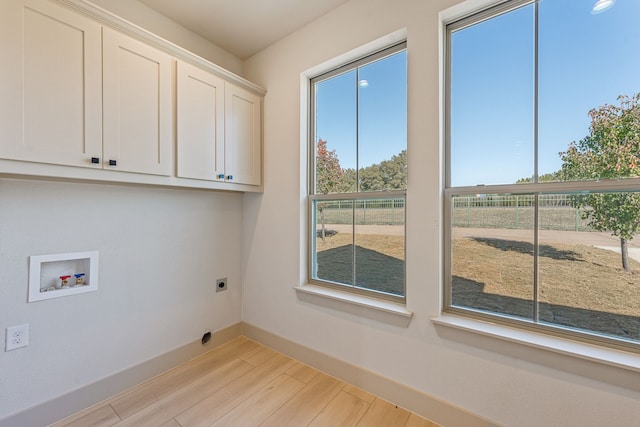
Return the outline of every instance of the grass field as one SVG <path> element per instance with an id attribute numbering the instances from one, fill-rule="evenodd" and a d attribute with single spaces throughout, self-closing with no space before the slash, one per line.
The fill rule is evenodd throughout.
<path id="1" fill-rule="evenodd" d="M 468 208 L 455 208 L 452 212 L 452 222 L 454 226 L 469 227 L 502 228 L 517 229 L 533 229 L 534 219 L 534 207 L 470 207 Z M 578 231 L 592 231 L 587 220 L 583 219 L 580 211 L 570 207 L 540 207 L 539 212 L 539 225 L 540 229 Z"/>
<path id="2" fill-rule="evenodd" d="M 539 266 L 539 321 L 636 340 L 640 340 L 640 263 L 630 259 L 633 274 L 622 270 L 619 254 L 587 245 L 570 243 L 554 243 L 540 245 Z M 462 237 L 454 240 L 453 247 L 454 256 L 452 294 L 453 304 L 530 319 L 533 314 L 533 247 L 531 243 L 496 238 Z M 404 236 L 363 234 L 358 236 L 355 253 L 358 260 L 357 285 L 396 294 L 403 293 L 404 273 Z M 353 255 L 352 233 L 339 233 L 317 241 L 318 277 L 351 285 L 353 275 L 352 266 Z"/>
<path id="3" fill-rule="evenodd" d="M 316 241 L 317 255 L 317 276 L 322 279 L 347 284 L 353 285 L 353 256 L 357 258 L 356 282 L 356 286 L 397 295 L 404 295 L 404 236 L 369 234 L 358 234 L 355 252 L 353 244 L 353 235 L 349 233 L 338 233 L 323 240 L 318 237 Z M 385 267 L 380 269 L 380 265 Z"/>
<path id="4" fill-rule="evenodd" d="M 619 254 L 587 245 L 555 243 L 551 245 L 541 245 L 539 260 L 539 321 L 633 339 L 640 340 L 640 263 L 630 259 L 631 267 L 637 274 L 629 273 L 622 269 Z M 533 247 L 530 243 L 499 239 L 477 238 L 461 238 L 454 241 L 453 249 L 454 255 L 452 294 L 453 304 L 530 319 L 533 315 Z"/>

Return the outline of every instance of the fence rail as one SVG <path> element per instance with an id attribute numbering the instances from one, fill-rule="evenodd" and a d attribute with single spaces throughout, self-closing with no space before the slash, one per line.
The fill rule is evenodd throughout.
<path id="1" fill-rule="evenodd" d="M 452 202 L 452 223 L 454 227 L 525 229 L 533 229 L 535 195 L 488 195 L 479 197 L 475 196 L 454 196 Z M 316 201 L 316 218 L 323 218 L 324 224 L 351 224 L 370 225 L 403 225 L 405 221 L 405 201 L 402 197 L 391 199 Z M 580 231 L 595 231 L 582 216 L 583 209 L 573 208 L 569 195 L 538 195 L 539 228 L 549 230 Z"/>
<path id="2" fill-rule="evenodd" d="M 490 195 L 481 197 L 471 196 L 455 196 L 452 201 L 452 222 L 454 226 L 461 227 L 524 229 L 533 229 L 535 197 L 534 195 Z M 569 195 L 538 195 L 539 228 L 549 230 L 582 231 L 595 231 L 582 216 L 584 209 L 577 209 L 572 206 Z"/>
<path id="3" fill-rule="evenodd" d="M 402 225 L 405 221 L 405 200 L 402 198 L 395 198 L 391 199 L 351 200 L 316 201 L 317 218 L 323 217 L 326 224 L 351 224 L 353 223 L 361 225 Z"/>

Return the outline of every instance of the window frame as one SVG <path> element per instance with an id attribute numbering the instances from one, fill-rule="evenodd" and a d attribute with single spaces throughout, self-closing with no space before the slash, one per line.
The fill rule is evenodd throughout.
<path id="1" fill-rule="evenodd" d="M 572 193 L 586 193 L 640 191 L 640 178 L 631 178 L 590 181 L 572 181 L 538 182 L 538 54 L 538 10 L 535 11 L 534 64 L 534 136 L 534 168 L 533 179 L 531 183 L 451 186 L 451 94 L 452 90 L 451 73 L 451 33 L 478 24 L 532 3 L 537 10 L 539 4 L 538 0 L 497 0 L 477 10 L 442 21 L 442 72 L 443 150 L 444 160 L 442 201 L 443 227 L 443 256 L 442 311 L 443 315 L 457 315 L 466 318 L 547 335 L 625 351 L 640 353 L 640 341 L 605 335 L 585 329 L 576 329 L 558 324 L 542 323 L 538 317 L 538 279 L 537 275 L 539 242 L 538 237 L 540 229 L 538 222 L 539 208 L 537 196 L 549 194 Z M 534 210 L 534 225 L 532 230 L 534 251 L 533 296 L 534 312 L 532 320 L 524 319 L 502 313 L 485 311 L 471 307 L 457 306 L 452 305 L 453 220 L 453 196 L 476 195 L 480 193 L 496 195 L 534 195 L 536 199 Z"/>
<path id="2" fill-rule="evenodd" d="M 393 302 L 402 304 L 406 304 L 406 220 L 407 190 L 369 191 L 357 191 L 346 193 L 332 193 L 326 194 L 316 193 L 316 170 L 315 165 L 316 159 L 315 108 L 316 110 L 315 84 L 332 78 L 393 55 L 403 51 L 407 52 L 407 42 L 405 38 L 359 56 L 321 73 L 308 76 L 308 91 L 307 144 L 308 148 L 307 165 L 308 176 L 307 183 L 307 208 L 306 231 L 307 235 L 306 280 L 308 284 Z M 313 277 L 315 261 L 316 224 L 314 220 L 315 208 L 315 202 L 325 200 L 349 200 L 355 203 L 361 200 L 370 200 L 372 199 L 402 199 L 404 203 L 403 224 L 403 242 L 405 257 L 404 263 L 403 291 L 401 296 L 356 286 L 323 280 Z M 358 181 L 359 168 L 356 168 L 356 184 Z M 352 222 L 355 237 L 356 223 Z"/>

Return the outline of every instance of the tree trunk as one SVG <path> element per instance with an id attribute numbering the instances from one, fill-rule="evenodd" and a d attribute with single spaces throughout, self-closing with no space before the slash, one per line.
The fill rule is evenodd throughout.
<path id="1" fill-rule="evenodd" d="M 631 272 L 629 265 L 628 250 L 628 240 L 626 239 L 621 238 L 620 240 L 621 244 L 621 249 L 622 263 L 623 267 L 627 272 Z"/>
<path id="2" fill-rule="evenodd" d="M 323 206 L 320 206 L 319 209 L 320 213 L 321 225 L 322 225 L 321 232 L 321 238 L 324 243 L 325 239 L 325 229 L 324 212 Z"/>

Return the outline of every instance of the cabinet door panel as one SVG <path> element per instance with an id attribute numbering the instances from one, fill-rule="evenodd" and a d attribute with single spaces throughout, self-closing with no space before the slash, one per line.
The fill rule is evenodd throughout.
<path id="1" fill-rule="evenodd" d="M 105 28 L 103 38 L 104 122 L 104 157 L 105 167 L 109 167 L 109 160 L 117 161 L 114 169 L 123 171 L 162 175 L 171 175 L 171 131 L 172 127 L 171 78 L 172 58 L 166 54 L 112 30 Z"/>
<path id="2" fill-rule="evenodd" d="M 225 169 L 228 176 L 232 176 L 231 182 L 253 185 L 261 185 L 261 98 L 254 94 L 227 82 L 225 89 L 226 95 L 225 118 Z"/>
<path id="3" fill-rule="evenodd" d="M 225 171 L 224 166 L 225 147 L 224 140 L 224 81 L 217 77 L 198 68 L 182 62 L 178 62 L 177 71 L 177 177 L 190 178 L 209 180 L 224 180 Z"/>
<path id="4" fill-rule="evenodd" d="M 21 160 L 77 166 L 96 167 L 90 162 L 91 157 L 101 157 L 102 151 L 101 116 L 101 30 L 98 24 L 53 3 L 35 0 L 2 2 L 0 13 L 0 37 L 7 42 L 1 46 L 5 59 L 0 67 L 0 87 L 2 94 L 0 109 L 4 122 L 0 128 L 0 157 Z"/>

